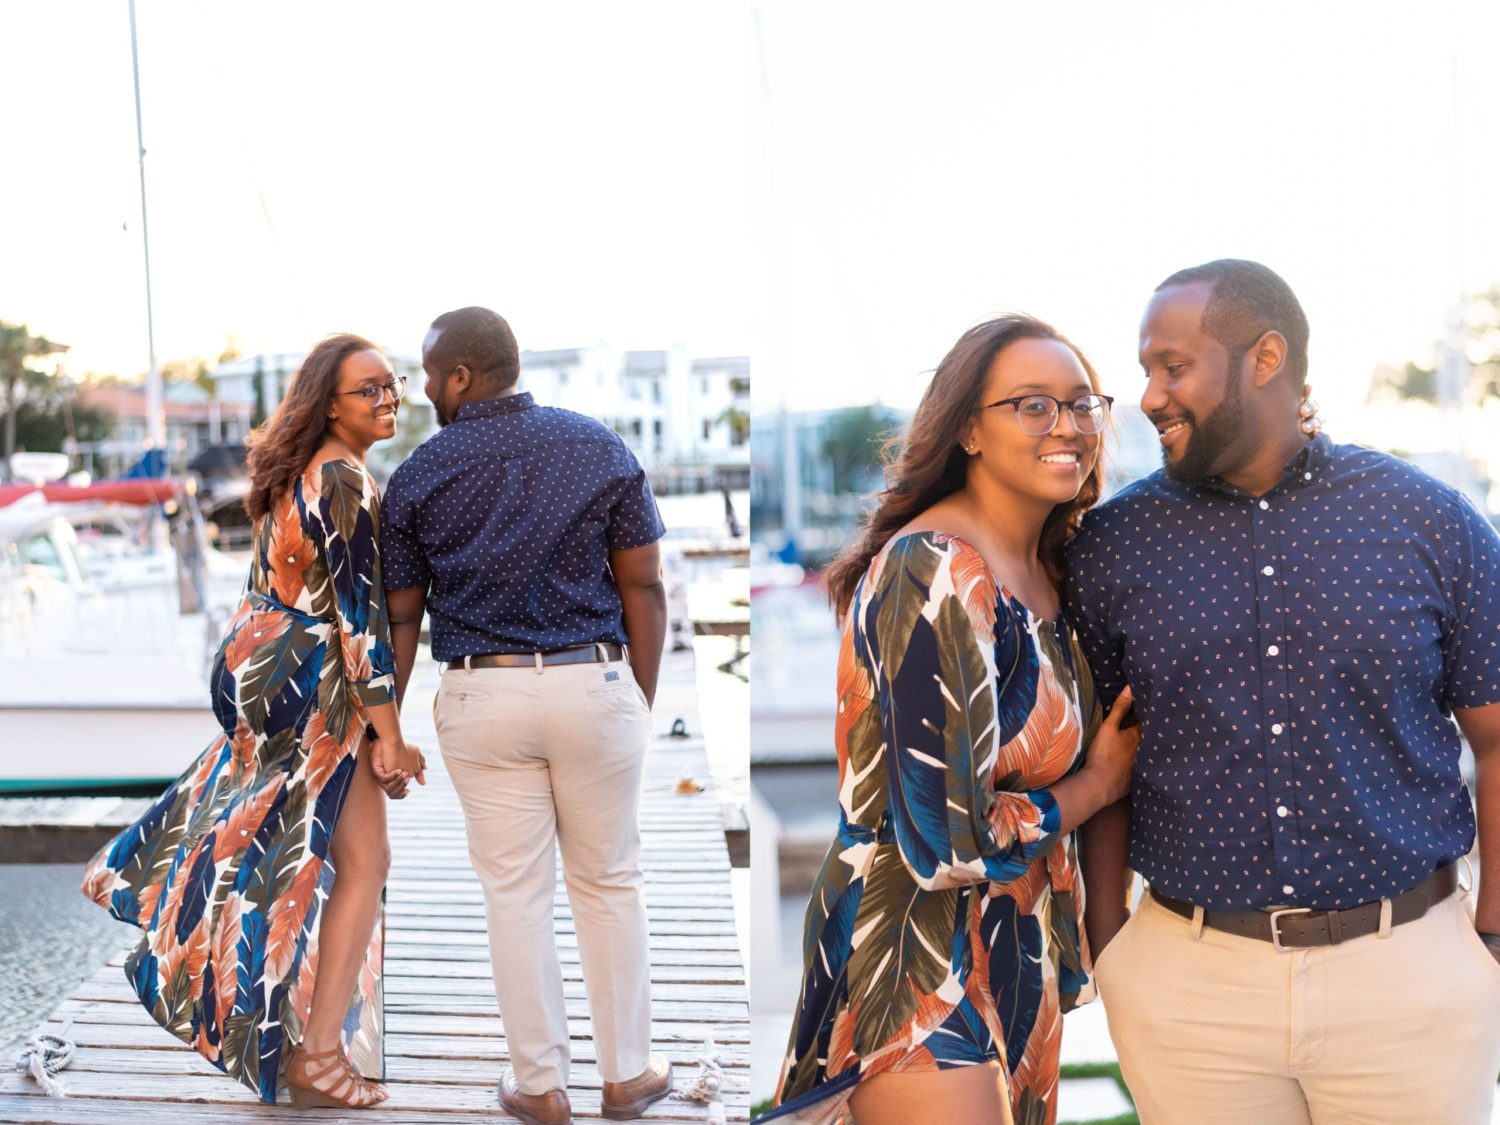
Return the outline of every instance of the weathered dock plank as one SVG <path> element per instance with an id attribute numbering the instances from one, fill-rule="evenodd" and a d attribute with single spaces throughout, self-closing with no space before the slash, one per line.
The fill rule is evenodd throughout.
<path id="1" fill-rule="evenodd" d="M 495 1084 L 508 1058 L 504 1024 L 493 993 L 483 897 L 470 869 L 461 811 L 442 766 L 429 716 L 438 676 L 429 663 L 414 679 L 406 712 L 409 737 L 430 750 L 429 786 L 390 806 L 393 865 L 387 892 L 386 986 L 388 1103 L 359 1113 L 260 1107 L 250 1092 L 222 1075 L 155 1025 L 124 980 L 119 956 L 95 972 L 62 1003 L 46 1025 L 48 1030 L 67 1028 L 77 1053 L 63 1077 L 68 1099 L 47 1099 L 30 1080 L 11 1073 L 0 1079 L 0 1122 L 77 1125 L 192 1122 L 205 1125 L 254 1120 L 389 1120 L 428 1125 L 468 1118 L 505 1120 L 496 1103 Z M 691 652 L 665 656 L 642 806 L 643 860 L 650 917 L 655 1049 L 672 1058 L 680 1082 L 691 1077 L 709 1039 L 723 1066 L 727 1119 L 748 1121 L 749 1022 L 743 963 L 736 939 L 730 873 L 719 800 L 710 790 L 685 796 L 674 789 L 684 771 L 706 782 L 709 772 L 698 719 Z M 555 912 L 573 1059 L 571 1097 L 578 1122 L 598 1121 L 600 1086 L 574 929 L 560 873 Z M 703 1105 L 670 1098 L 651 1107 L 642 1121 L 687 1122 L 705 1120 Z M 672 726 L 681 717 L 688 737 L 673 737 Z"/>

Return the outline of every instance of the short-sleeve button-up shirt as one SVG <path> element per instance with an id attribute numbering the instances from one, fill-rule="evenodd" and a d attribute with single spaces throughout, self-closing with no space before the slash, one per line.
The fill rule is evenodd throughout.
<path id="1" fill-rule="evenodd" d="M 1132 784 L 1130 865 L 1165 893 L 1208 908 L 1226 910 L 1285 905 L 1340 909 L 1399 892 L 1470 851 L 1476 832 L 1471 800 L 1459 769 L 1461 742 L 1450 709 L 1500 703 L 1500 536 L 1461 493 L 1399 459 L 1319 436 L 1298 453 L 1275 488 L 1258 498 L 1220 482 L 1180 484 L 1159 471 L 1090 512 L 1069 551 L 1066 601 L 1104 700 L 1130 683 L 1144 730 Z"/>
<path id="2" fill-rule="evenodd" d="M 530 393 L 515 393 L 463 405 L 454 421 L 423 443 L 392 475 L 383 498 L 381 551 L 387 589 L 426 589 L 434 657 L 442 662 L 483 653 L 543 652 L 592 643 L 626 643 L 619 592 L 608 570 L 609 552 L 651 544 L 665 532 L 645 473 L 619 435 L 597 421 L 571 411 L 535 405 Z"/>

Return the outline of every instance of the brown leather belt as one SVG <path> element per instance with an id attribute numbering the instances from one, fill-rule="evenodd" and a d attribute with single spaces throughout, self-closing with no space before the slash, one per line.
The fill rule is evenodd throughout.
<path id="1" fill-rule="evenodd" d="M 478 654 L 449 661 L 446 668 L 456 670 L 470 668 L 503 667 L 529 667 L 615 661 L 625 659 L 623 646 L 612 644 L 594 644 L 567 648 L 550 652 Z"/>
<path id="2" fill-rule="evenodd" d="M 1335 944 L 1379 931 L 1382 899 L 1359 906 L 1340 910 L 1313 910 L 1309 908 L 1285 908 L 1273 910 L 1204 911 L 1203 924 L 1216 930 L 1272 943 L 1278 949 L 1315 947 Z M 1391 898 L 1391 926 L 1422 918 L 1431 907 L 1449 896 L 1457 887 L 1456 866 L 1449 864 L 1439 869 L 1418 885 Z M 1190 903 L 1169 897 L 1152 888 L 1149 894 L 1162 906 L 1181 917 L 1192 919 L 1196 908 Z"/>

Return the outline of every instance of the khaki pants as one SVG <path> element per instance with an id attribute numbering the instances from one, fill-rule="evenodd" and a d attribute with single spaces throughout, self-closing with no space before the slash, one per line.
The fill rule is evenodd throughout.
<path id="1" fill-rule="evenodd" d="M 1147 896 L 1095 964 L 1096 976 L 1124 1076 L 1145 1125 L 1488 1125 L 1500 1066 L 1500 967 L 1475 934 L 1468 900 L 1460 890 L 1417 920 L 1335 946 L 1278 953 L 1270 943 L 1194 927 Z"/>
<path id="2" fill-rule="evenodd" d="M 589 1003 L 599 1069 L 605 1081 L 626 1081 L 648 1069 L 651 1036 L 648 937 L 637 812 L 650 726 L 650 711 L 627 663 L 601 663 L 445 671 L 434 708 L 440 749 L 464 810 L 472 865 L 484 889 L 494 981 L 510 1055 L 521 1092 L 536 1094 L 568 1087 L 569 1036 L 554 924 L 555 852 L 560 847 Z"/>

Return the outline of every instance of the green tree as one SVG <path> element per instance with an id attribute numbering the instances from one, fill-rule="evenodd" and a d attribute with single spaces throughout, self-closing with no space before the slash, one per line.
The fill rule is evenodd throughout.
<path id="1" fill-rule="evenodd" d="M 1386 366 L 1378 367 L 1372 380 L 1372 391 L 1383 390 L 1392 392 L 1399 398 L 1436 403 L 1437 397 L 1436 369 L 1424 368 L 1412 362 L 1408 362 L 1401 368 Z"/>
<path id="2" fill-rule="evenodd" d="M 827 419 L 822 445 L 822 453 L 831 471 L 831 492 L 837 494 L 865 492 L 879 482 L 870 480 L 878 472 L 881 448 L 899 421 L 898 416 L 886 407 L 865 405 L 836 411 Z"/>
<path id="3" fill-rule="evenodd" d="M 1468 296 L 1462 300 L 1467 355 L 1471 365 L 1471 386 L 1477 383 L 1481 398 L 1500 398 L 1500 284 L 1486 291 Z M 1404 400 L 1417 400 L 1436 403 L 1438 395 L 1437 370 L 1408 361 L 1403 367 L 1379 366 L 1373 374 L 1370 389 L 1372 395 L 1386 392 Z"/>
<path id="4" fill-rule="evenodd" d="M 735 404 L 729 404 L 714 420 L 715 424 L 722 423 L 729 426 L 731 434 L 731 444 L 737 446 L 742 445 L 749 439 L 750 425 L 750 416 L 744 409 Z"/>
<path id="5" fill-rule="evenodd" d="M 17 405 L 15 413 L 16 448 L 43 450 L 68 449 L 71 442 L 97 442 L 109 438 L 113 432 L 116 417 L 104 408 L 84 405 L 79 402 L 76 388 L 66 380 L 50 379 L 33 372 L 26 377 L 26 395 Z"/>
<path id="6" fill-rule="evenodd" d="M 32 335 L 26 326 L 0 322 L 0 376 L 4 382 L 4 402 L 5 416 L 3 452 L 8 472 L 9 459 L 17 447 L 17 416 L 18 392 L 27 376 L 33 374 L 46 378 L 30 368 L 30 361 L 65 350 L 65 346 L 52 343 L 44 337 Z"/>

